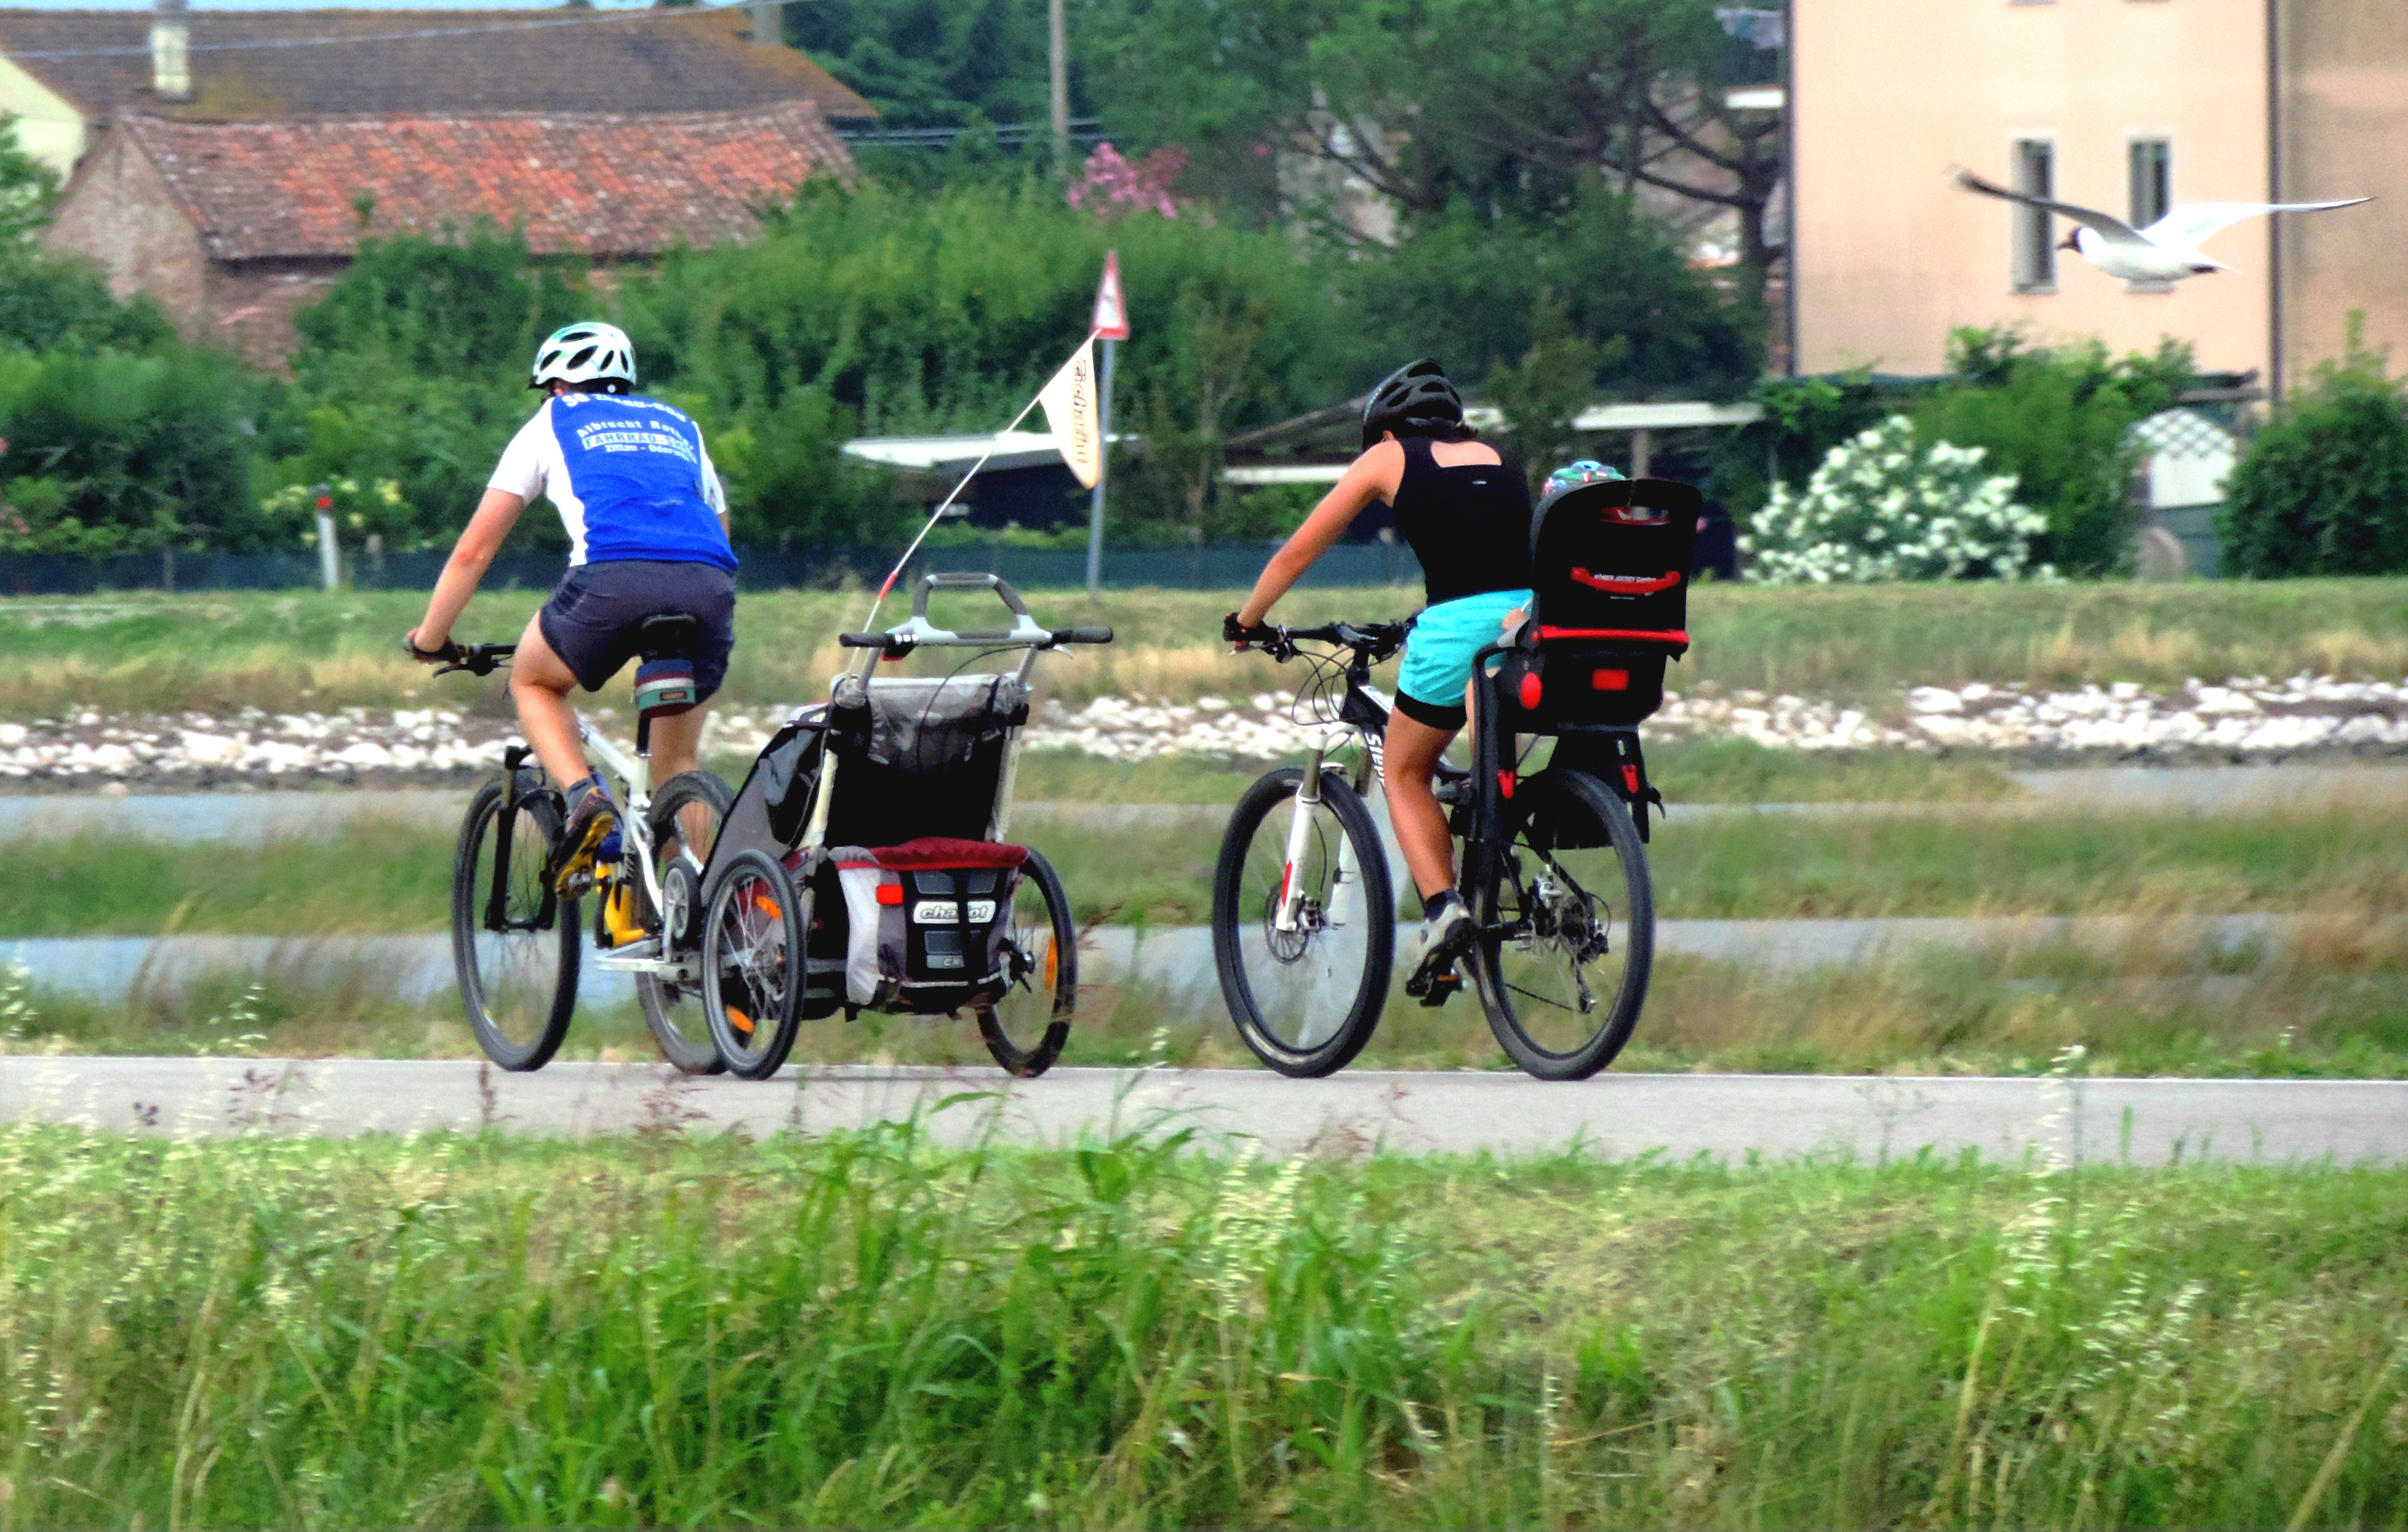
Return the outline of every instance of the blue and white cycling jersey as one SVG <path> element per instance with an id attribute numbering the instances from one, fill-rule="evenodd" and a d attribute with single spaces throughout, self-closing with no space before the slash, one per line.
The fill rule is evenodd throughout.
<path id="1" fill-rule="evenodd" d="M 570 566 L 633 560 L 709 563 L 732 571 L 738 563 L 719 518 L 725 511 L 725 494 L 694 421 L 673 407 L 641 396 L 571 393 L 550 397 L 510 442 L 488 485 L 531 502 L 540 494 L 553 503 L 571 539 Z"/>

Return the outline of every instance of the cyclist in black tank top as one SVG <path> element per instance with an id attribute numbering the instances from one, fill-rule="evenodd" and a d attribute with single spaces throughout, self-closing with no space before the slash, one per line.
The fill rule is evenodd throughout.
<path id="1" fill-rule="evenodd" d="M 1385 742 L 1384 773 L 1392 826 L 1425 906 L 1426 921 L 1406 943 L 1412 971 L 1454 961 L 1469 945 L 1472 923 L 1454 889 L 1453 847 L 1432 785 L 1439 759 L 1465 723 L 1473 655 L 1522 619 L 1530 600 L 1529 527 L 1532 508 L 1524 475 L 1465 423 L 1461 400 L 1435 360 L 1413 363 L 1382 382 L 1366 400 L 1363 452 L 1267 566 L 1244 606 L 1227 619 L 1224 632 L 1243 646 L 1242 633 L 1264 623 L 1270 609 L 1375 498 L 1391 506 L 1425 573 L 1426 605 L 1408 639 Z"/>
<path id="2" fill-rule="evenodd" d="M 1447 466 L 1435 462 L 1432 438 L 1416 437 L 1399 440 L 1405 465 L 1391 505 L 1400 529 L 1424 571 L 1426 603 L 1431 607 L 1494 591 L 1526 591 L 1530 585 L 1529 523 L 1534 510 L 1521 468 L 1508 462 L 1468 462 Z"/>

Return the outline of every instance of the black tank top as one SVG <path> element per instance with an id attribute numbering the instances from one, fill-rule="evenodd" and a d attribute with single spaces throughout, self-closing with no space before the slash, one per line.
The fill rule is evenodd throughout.
<path id="1" fill-rule="evenodd" d="M 1532 584 L 1529 542 L 1532 505 L 1523 473 L 1510 463 L 1440 465 L 1433 459 L 1431 437 L 1400 437 L 1406 462 L 1392 507 L 1398 522 L 1424 571 L 1427 604 L 1433 605 L 1487 592 L 1525 590 Z"/>

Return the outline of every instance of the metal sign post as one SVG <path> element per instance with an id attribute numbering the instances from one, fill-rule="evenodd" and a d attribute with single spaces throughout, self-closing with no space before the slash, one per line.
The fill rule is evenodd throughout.
<path id="1" fill-rule="evenodd" d="M 322 588 L 328 593 L 337 590 L 340 584 L 339 552 L 330 489 L 326 484 L 317 486 L 315 502 L 322 581 Z"/>
<path id="2" fill-rule="evenodd" d="M 1102 465 L 1092 491 L 1090 536 L 1086 569 L 1087 594 L 1091 601 L 1099 597 L 1100 566 L 1111 436 L 1114 365 L 1117 343 L 1130 335 L 1115 251 L 1108 251 L 1104 274 L 1097 293 L 1092 328 L 1103 343 L 1099 394 L 1099 432 L 1102 449 Z"/>

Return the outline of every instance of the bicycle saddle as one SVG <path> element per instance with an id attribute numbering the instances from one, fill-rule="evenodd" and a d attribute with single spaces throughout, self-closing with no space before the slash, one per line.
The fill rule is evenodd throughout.
<path id="1" fill-rule="evenodd" d="M 638 652 L 646 659 L 687 655 L 700 634 L 700 620 L 689 614 L 663 614 L 646 619 L 638 627 Z"/>

